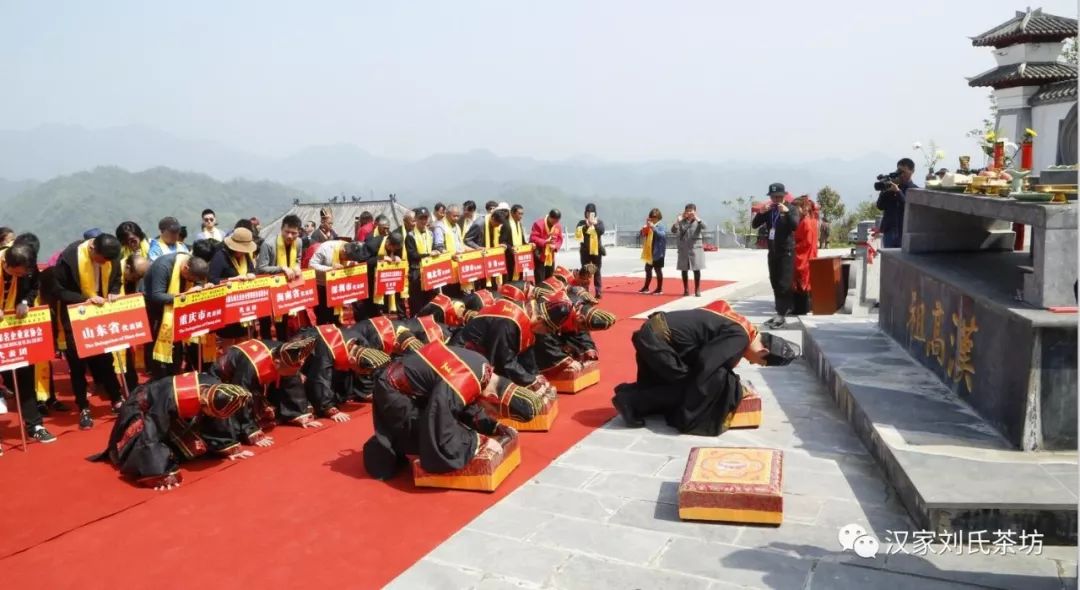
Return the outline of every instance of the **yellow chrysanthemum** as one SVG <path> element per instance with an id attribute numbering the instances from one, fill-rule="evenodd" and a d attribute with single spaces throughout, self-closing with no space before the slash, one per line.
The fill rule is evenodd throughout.
<path id="1" fill-rule="evenodd" d="M 1026 135 L 1027 135 L 1033 138 L 1037 137 L 1037 133 L 1032 129 L 1030 128 L 1026 128 L 1025 131 Z"/>
<path id="2" fill-rule="evenodd" d="M 996 134 L 994 131 L 990 131 L 985 135 L 985 139 L 988 141 L 992 141 L 996 138 Z"/>

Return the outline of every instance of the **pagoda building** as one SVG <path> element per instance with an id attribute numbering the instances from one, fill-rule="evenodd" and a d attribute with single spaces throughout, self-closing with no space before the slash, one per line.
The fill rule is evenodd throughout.
<path id="1" fill-rule="evenodd" d="M 1017 12 L 1012 19 L 971 39 L 974 47 L 993 47 L 997 67 L 969 79 L 969 87 L 992 87 L 998 108 L 996 127 L 998 135 L 1015 142 L 1022 140 L 1026 128 L 1034 129 L 1038 134 L 1033 143 L 1033 170 L 1037 172 L 1054 165 L 1077 163 L 1077 66 L 1063 62 L 1061 58 L 1064 40 L 1078 36 L 1078 25 L 1076 19 L 1047 14 L 1040 9 Z"/>

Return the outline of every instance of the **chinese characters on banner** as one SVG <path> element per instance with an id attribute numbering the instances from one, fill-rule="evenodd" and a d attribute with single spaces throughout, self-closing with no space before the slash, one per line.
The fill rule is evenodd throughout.
<path id="1" fill-rule="evenodd" d="M 469 284 L 477 280 L 486 278 L 484 259 L 484 253 L 480 250 L 474 250 L 457 254 L 459 265 L 458 272 L 460 284 Z"/>
<path id="2" fill-rule="evenodd" d="M 194 292 L 186 293 L 177 296 L 174 300 L 173 308 L 174 318 L 173 341 L 178 342 L 185 341 L 218 330 L 224 326 L 224 305 L 228 290 L 226 286 L 222 285 Z"/>
<path id="3" fill-rule="evenodd" d="M 452 256 L 448 254 L 427 258 L 422 260 L 420 269 L 421 277 L 421 286 L 422 290 L 427 291 L 433 290 L 447 285 L 453 280 L 453 269 Z"/>
<path id="4" fill-rule="evenodd" d="M 367 264 L 362 263 L 339 270 L 331 270 L 326 273 L 325 287 L 327 307 L 340 307 L 368 297 L 368 287 Z"/>
<path id="5" fill-rule="evenodd" d="M 979 330 L 975 316 L 965 319 L 956 312 L 951 313 L 951 329 L 945 325 L 945 310 L 940 300 L 936 301 L 929 315 L 931 327 L 929 337 L 926 330 L 927 316 L 926 302 L 919 297 L 918 291 L 913 288 L 907 315 L 907 328 L 911 343 L 920 343 L 927 358 L 934 359 L 953 383 L 963 383 L 969 393 L 973 393 L 975 369 L 973 357 L 974 351 L 974 334 Z"/>
<path id="6" fill-rule="evenodd" d="M 505 250 L 504 246 L 489 248 L 484 251 L 484 261 L 485 271 L 488 278 L 493 278 L 499 276 L 505 275 L 507 271 L 506 263 Z"/>
<path id="7" fill-rule="evenodd" d="M 274 276 L 275 288 L 273 292 L 272 306 L 274 315 L 293 315 L 309 308 L 315 307 L 318 303 L 316 273 L 315 269 L 304 269 L 299 279 L 287 283 L 283 275 Z"/>
<path id="8" fill-rule="evenodd" d="M 408 267 L 407 262 L 403 261 L 395 263 L 391 263 L 379 262 L 376 267 L 375 288 L 375 296 L 380 296 L 397 294 L 406 291 L 406 283 Z"/>
<path id="9" fill-rule="evenodd" d="M 32 307 L 25 318 L 17 319 L 13 312 L 6 314 L 0 322 L 0 371 L 5 371 L 40 362 L 50 361 L 54 355 L 51 320 L 51 315 L 48 306 Z"/>
<path id="10" fill-rule="evenodd" d="M 529 244 L 518 246 L 514 248 L 515 265 L 519 272 L 522 280 L 531 280 L 534 276 L 534 268 L 535 264 L 533 254 L 533 245 Z"/>
<path id="11" fill-rule="evenodd" d="M 82 359 L 123 349 L 148 342 L 152 339 L 143 294 L 134 294 L 118 298 L 115 302 L 108 302 L 101 306 L 85 303 L 69 305 L 68 310 L 77 353 Z"/>
<path id="12" fill-rule="evenodd" d="M 274 285 L 274 276 L 261 276 L 252 280 L 244 281 L 231 281 L 225 284 L 226 292 L 224 303 L 223 323 L 226 325 L 252 321 L 272 315 L 271 291 Z"/>

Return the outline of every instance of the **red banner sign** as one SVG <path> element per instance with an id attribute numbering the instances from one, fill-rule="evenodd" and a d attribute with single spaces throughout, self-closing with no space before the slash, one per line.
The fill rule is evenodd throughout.
<path id="1" fill-rule="evenodd" d="M 522 279 L 527 280 L 533 279 L 535 270 L 535 260 L 533 254 L 533 246 L 529 243 L 528 245 L 518 246 L 514 248 L 514 256 L 516 268 L 519 272 Z"/>
<path id="2" fill-rule="evenodd" d="M 40 362 L 47 362 L 54 357 L 51 316 L 48 306 L 32 307 L 25 318 L 17 319 L 13 312 L 8 312 L 0 322 L 0 371 L 7 371 Z"/>
<path id="3" fill-rule="evenodd" d="M 498 247 L 490 248 L 485 251 L 484 258 L 485 273 L 487 277 L 491 278 L 507 274 L 506 258 L 504 245 Z"/>
<path id="4" fill-rule="evenodd" d="M 459 283 L 466 284 L 486 277 L 483 251 L 479 250 L 474 250 L 458 254 L 458 265 Z"/>
<path id="5" fill-rule="evenodd" d="M 224 318 L 224 308 L 227 288 L 223 285 L 178 295 L 175 299 L 173 306 L 174 317 L 173 342 L 187 341 L 192 338 L 201 336 L 221 328 L 225 325 Z"/>
<path id="6" fill-rule="evenodd" d="M 366 262 L 338 270 L 332 270 L 326 273 L 325 289 L 326 293 L 326 307 L 337 307 L 349 304 L 359 300 L 368 299 L 368 277 L 367 272 L 368 268 Z"/>
<path id="7" fill-rule="evenodd" d="M 271 300 L 275 276 L 261 276 L 251 280 L 236 280 L 230 281 L 225 285 L 226 291 L 224 307 L 224 325 L 257 320 L 259 318 L 271 316 L 273 312 Z"/>
<path id="8" fill-rule="evenodd" d="M 275 276 L 275 288 L 273 292 L 272 306 L 274 315 L 282 316 L 295 314 L 309 308 L 315 307 L 318 303 L 316 273 L 315 269 L 307 269 L 302 271 L 301 277 L 291 282 L 286 282 L 284 275 Z"/>
<path id="9" fill-rule="evenodd" d="M 100 306 L 84 303 L 69 305 L 68 310 L 77 353 L 81 359 L 124 349 L 151 341 L 152 338 L 143 294 L 131 294 Z"/>
<path id="10" fill-rule="evenodd" d="M 375 282 L 375 296 L 381 296 L 402 293 L 407 290 L 407 279 L 408 267 L 407 262 L 403 261 L 396 263 L 387 263 L 381 262 L 377 264 Z"/>
<path id="11" fill-rule="evenodd" d="M 447 285 L 451 283 L 453 279 L 453 268 L 452 255 L 445 254 L 440 256 L 428 258 L 421 261 L 421 286 L 424 291 L 430 291 Z"/>

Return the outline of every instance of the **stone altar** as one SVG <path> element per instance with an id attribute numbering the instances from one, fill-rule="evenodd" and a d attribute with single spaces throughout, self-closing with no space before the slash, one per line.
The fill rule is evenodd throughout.
<path id="1" fill-rule="evenodd" d="M 1046 306 L 1076 306 L 1073 288 L 1077 273 L 1077 230 L 1076 205 L 1023 203 L 1005 199 L 914 189 L 908 192 L 902 250 L 883 250 L 879 326 L 1021 450 L 1077 449 L 1077 314 L 1052 313 Z M 1031 252 L 1012 252 L 1014 237 L 1010 227 L 1013 221 L 1032 226 Z"/>

